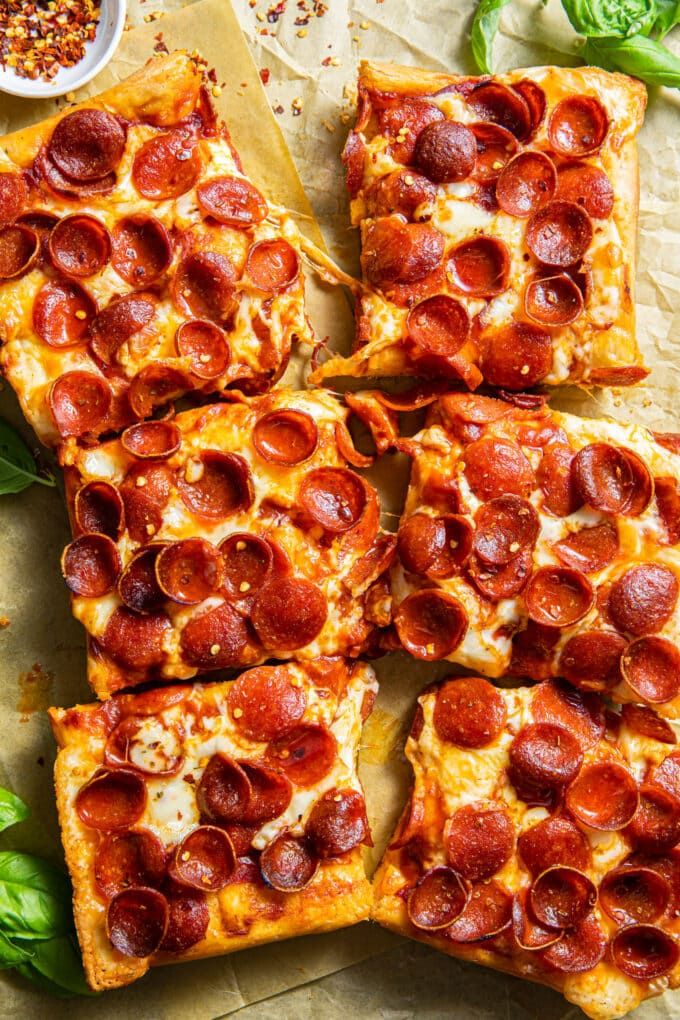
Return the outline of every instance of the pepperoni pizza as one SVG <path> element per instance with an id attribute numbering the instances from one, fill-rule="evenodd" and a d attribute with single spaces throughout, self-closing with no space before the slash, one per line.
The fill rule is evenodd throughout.
<path id="1" fill-rule="evenodd" d="M 378 686 L 370 666 L 320 658 L 311 664 L 260 667 L 241 675 L 234 683 L 169 687 L 117 696 L 103 704 L 49 710 L 59 748 L 55 772 L 59 815 L 68 866 L 73 880 L 75 916 L 88 981 L 95 990 L 122 986 L 143 975 L 150 966 L 229 952 L 276 939 L 349 925 L 365 918 L 370 910 L 370 887 L 364 873 L 361 845 L 372 843 L 355 763 L 363 721 L 371 710 Z"/>
<path id="2" fill-rule="evenodd" d="M 463 393 L 440 396 L 426 429 L 400 444 L 413 458 L 412 478 L 398 535 L 398 560 L 392 570 L 393 639 L 419 659 L 447 659 L 490 676 L 513 675 L 535 679 L 562 675 L 578 688 L 609 692 L 616 700 L 654 703 L 664 715 L 680 718 L 680 440 L 672 434 L 653 434 L 643 427 L 585 419 L 553 410 L 530 397 L 518 396 L 515 403 Z"/>
<path id="3" fill-rule="evenodd" d="M 288 216 L 272 208 L 245 175 L 227 132 L 213 111 L 196 64 L 177 51 L 151 60 L 145 68 L 109 91 L 0 140 L 0 367 L 19 397 L 24 414 L 44 443 L 52 445 L 69 436 L 91 439 L 149 416 L 157 406 L 187 391 L 222 392 L 233 385 L 254 393 L 268 388 L 285 371 L 293 338 L 310 341 L 295 227 Z"/>
<path id="4" fill-rule="evenodd" d="M 364 61 L 360 70 L 358 119 L 344 150 L 353 223 L 361 228 L 363 285 L 358 300 L 356 345 L 350 358 L 333 357 L 312 376 L 315 381 L 335 376 L 416 375 L 460 380 L 473 390 L 483 382 L 519 391 L 537 383 L 589 382 L 603 384 L 630 384 L 647 376 L 635 341 L 633 289 L 638 190 L 636 140 L 646 104 L 645 86 L 629 77 L 592 68 L 541 67 L 477 79 Z"/>
<path id="5" fill-rule="evenodd" d="M 621 1018 L 646 998 L 680 985 L 680 759 L 674 729 L 651 709 L 627 704 L 619 714 L 606 710 L 598 694 L 584 694 L 552 679 L 532 688 L 500 689 L 475 676 L 448 680 L 423 692 L 405 752 L 415 772 L 411 798 L 375 879 L 373 918 L 390 929 L 428 943 L 446 953 L 552 986 L 594 1020 Z"/>
<path id="6" fill-rule="evenodd" d="M 377 492 L 346 463 L 361 461 L 346 426 L 348 410 L 326 391 L 294 392 L 284 388 L 270 394 L 181 412 L 172 420 L 131 424 L 118 439 L 84 449 L 72 440 L 61 448 L 75 540 L 63 552 L 62 571 L 72 594 L 73 612 L 89 632 L 88 679 L 100 698 L 124 687 L 159 678 L 187 679 L 205 671 L 253 665 L 268 658 L 314 659 L 319 655 L 356 655 L 370 647 L 380 606 L 373 605 L 372 586 L 391 564 L 397 538 L 381 531 Z"/>

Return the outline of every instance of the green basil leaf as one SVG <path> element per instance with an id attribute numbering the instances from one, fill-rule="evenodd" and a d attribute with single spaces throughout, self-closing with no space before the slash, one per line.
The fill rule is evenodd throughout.
<path id="1" fill-rule="evenodd" d="M 502 10 L 511 0 L 480 0 L 475 13 L 471 30 L 471 45 L 474 62 L 479 71 L 488 74 L 492 74 L 493 54 L 493 45 L 499 24 Z"/>
<path id="2" fill-rule="evenodd" d="M 29 814 L 29 808 L 20 798 L 8 790 L 0 787 L 0 832 L 26 819 Z"/>
<path id="3" fill-rule="evenodd" d="M 609 37 L 624 38 L 649 31 L 654 23 L 657 13 L 656 0 L 562 0 L 562 4 L 575 31 L 588 38 Z"/>
<path id="4" fill-rule="evenodd" d="M 17 493 L 22 491 L 34 482 L 53 487 L 56 483 L 53 475 L 43 476 L 39 474 L 33 457 L 20 435 L 5 421 L 0 418 L 0 495 Z"/>
<path id="5" fill-rule="evenodd" d="M 69 932 L 72 928 L 71 895 L 70 883 L 64 874 L 46 861 L 31 855 L 3 850 L 0 854 L 0 927 L 9 937 L 47 939 Z"/>
<path id="6" fill-rule="evenodd" d="M 618 70 L 638 78 L 650 85 L 661 85 L 676 88 L 680 87 L 680 59 L 660 43 L 653 39 L 639 35 L 626 39 L 588 39 L 581 53 L 585 62 L 599 65 L 610 70 Z"/>
<path id="7" fill-rule="evenodd" d="M 27 946 L 23 947 L 13 942 L 0 930 L 0 969 L 14 967 L 31 960 L 33 954 Z"/>
<path id="8" fill-rule="evenodd" d="M 64 935 L 44 941 L 29 943 L 32 954 L 30 961 L 17 967 L 18 972 L 50 993 L 58 996 L 81 995 L 95 995 L 87 984 L 84 974 L 81 957 L 75 937 L 71 935 Z"/>
<path id="9" fill-rule="evenodd" d="M 676 25 L 680 24 L 680 2 L 677 0 L 657 0 L 658 13 L 653 25 L 653 29 L 657 40 L 663 39 Z"/>

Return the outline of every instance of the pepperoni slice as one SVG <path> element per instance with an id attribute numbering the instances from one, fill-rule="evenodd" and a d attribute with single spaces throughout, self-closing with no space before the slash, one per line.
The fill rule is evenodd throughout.
<path id="1" fill-rule="evenodd" d="M 445 937 L 459 943 L 466 943 L 491 938 L 509 927 L 512 920 L 512 898 L 506 890 L 495 881 L 489 881 L 473 886 L 463 913 L 444 931 Z"/>
<path id="2" fill-rule="evenodd" d="M 222 322 L 231 318 L 236 306 L 234 286 L 237 280 L 237 273 L 230 258 L 225 253 L 209 251 L 191 253 L 183 259 L 178 266 L 172 284 L 173 301 L 180 312 L 196 318 Z"/>
<path id="3" fill-rule="evenodd" d="M 515 837 L 513 824 L 506 810 L 502 806 L 468 804 L 454 813 L 446 823 L 444 837 L 448 862 L 460 876 L 472 882 L 492 877 L 509 860 L 513 852 Z"/>
<path id="4" fill-rule="evenodd" d="M 213 826 L 202 825 L 195 829 L 185 837 L 175 850 L 170 867 L 171 878 L 183 885 L 209 892 L 215 892 L 225 887 L 236 866 L 235 854 L 229 837 L 223 829 Z"/>
<path id="5" fill-rule="evenodd" d="M 445 244 L 443 235 L 433 227 L 427 224 L 403 222 L 399 217 L 393 216 L 379 219 L 369 225 L 363 239 L 362 263 L 365 274 L 369 281 L 378 286 L 385 284 L 410 284 L 422 279 L 439 266 L 443 257 Z"/>
<path id="6" fill-rule="evenodd" d="M 203 939 L 207 932 L 210 916 L 204 893 L 189 888 L 168 880 L 163 887 L 163 892 L 168 904 L 169 914 L 166 932 L 159 948 L 162 952 L 182 953 Z"/>
<path id="7" fill-rule="evenodd" d="M 649 924 L 632 924 L 616 932 L 612 940 L 610 950 L 613 962 L 620 971 L 635 980 L 647 982 L 662 977 L 674 969 L 680 957 L 680 947 L 673 937 L 660 928 Z"/>
<path id="8" fill-rule="evenodd" d="M 124 505 L 120 494 L 115 486 L 107 482 L 94 481 L 85 484 L 78 489 L 74 498 L 74 517 L 77 528 L 84 533 L 98 533 L 106 535 L 115 540 L 119 538 L 124 528 Z"/>
<path id="9" fill-rule="evenodd" d="M 164 896 L 155 889 L 143 887 L 135 887 L 120 891 L 109 903 L 106 916 L 106 932 L 109 940 L 116 950 L 126 956 L 140 958 L 149 956 L 158 950 L 166 933 L 168 922 L 168 904 Z"/>
<path id="10" fill-rule="evenodd" d="M 546 104 L 546 96 L 542 89 L 533 81 L 529 79 L 523 79 L 519 81 L 512 83 L 511 88 L 523 98 L 529 109 L 531 118 L 531 132 L 535 132 L 541 123 L 545 114 Z"/>
<path id="11" fill-rule="evenodd" d="M 125 130 L 117 118 L 101 109 L 86 108 L 73 111 L 59 120 L 48 144 L 49 156 L 60 171 L 72 180 L 78 182 L 89 182 L 103 178 L 117 167 L 122 157 L 126 140 Z"/>
<path id="12" fill-rule="evenodd" d="M 312 417 L 305 412 L 289 408 L 283 408 L 266 413 L 257 420 L 252 430 L 252 440 L 259 457 L 268 462 L 289 466 L 303 462 L 311 457 L 318 445 L 318 429 Z"/>
<path id="13" fill-rule="evenodd" d="M 60 348 L 80 343 L 84 340 L 91 321 L 96 314 L 96 306 L 93 300 L 79 284 L 66 281 L 49 281 L 43 285 L 36 296 L 33 307 L 33 325 L 38 336 L 51 347 Z"/>
<path id="14" fill-rule="evenodd" d="M 84 200 L 88 198 L 107 195 L 115 188 L 117 181 L 116 173 L 112 171 L 100 178 L 88 182 L 82 181 L 75 182 L 61 172 L 46 151 L 40 151 L 34 161 L 34 166 L 38 175 L 45 183 L 48 189 L 55 193 L 58 197 L 65 196 L 72 199 Z"/>
<path id="15" fill-rule="evenodd" d="M 430 869 L 422 876 L 410 893 L 407 900 L 407 911 L 410 922 L 417 928 L 428 931 L 435 931 L 446 927 L 457 919 L 463 912 L 467 904 L 469 894 L 457 873 L 451 868 L 441 866 Z"/>
<path id="16" fill-rule="evenodd" d="M 185 375 L 179 371 L 161 363 L 148 365 L 135 375 L 128 390 L 128 400 L 133 413 L 139 418 L 149 417 L 159 407 L 171 400 L 184 394 L 191 386 Z"/>
<path id="17" fill-rule="evenodd" d="M 160 460 L 169 458 L 178 450 L 181 444 L 181 434 L 177 426 L 169 421 L 152 421 L 133 425 L 127 428 L 121 435 L 121 444 L 126 451 L 133 456 L 142 459 Z"/>
<path id="18" fill-rule="evenodd" d="M 134 287 L 145 287 L 157 281 L 169 267 L 172 260 L 172 245 L 168 234 L 162 223 L 154 217 L 142 214 L 136 214 L 120 219 L 112 231 L 111 242 L 111 259 L 113 267 L 121 278 Z"/>
<path id="19" fill-rule="evenodd" d="M 25 179 L 21 174 L 10 171 L 2 171 L 0 175 L 0 227 L 4 227 L 16 219 L 20 214 L 28 201 L 28 189 Z"/>
<path id="20" fill-rule="evenodd" d="M 389 146 L 394 161 L 408 164 L 412 159 L 417 139 L 424 128 L 429 124 L 444 119 L 444 114 L 433 104 L 417 99 L 400 99 L 380 110 L 378 114 L 378 120 L 381 132 L 393 140 Z"/>
<path id="21" fill-rule="evenodd" d="M 157 557 L 163 546 L 162 542 L 142 549 L 127 563 L 118 580 L 118 592 L 123 603 L 131 609 L 139 613 L 149 613 L 160 609 L 165 600 L 165 596 L 158 586 L 156 578 L 155 567 Z"/>
<path id="22" fill-rule="evenodd" d="M 215 379 L 224 373 L 231 360 L 231 352 L 227 338 L 223 330 L 214 323 L 207 320 L 194 319 L 181 324 L 176 333 L 175 343 L 179 355 L 190 359 L 190 372 L 201 379 Z"/>
<path id="23" fill-rule="evenodd" d="M 314 805 L 306 825 L 306 834 L 317 856 L 324 860 L 349 852 L 362 843 L 372 845 L 366 811 L 364 797 L 358 790 L 349 789 L 330 789 Z"/>
<path id="24" fill-rule="evenodd" d="M 131 172 L 133 184 L 142 196 L 153 201 L 161 201 L 177 198 L 194 187 L 201 170 L 201 162 L 198 149 L 189 138 L 179 133 L 166 133 L 154 137 L 145 142 L 136 153 Z"/>
<path id="25" fill-rule="evenodd" d="M 532 116 L 529 106 L 521 95 L 496 82 L 484 82 L 477 86 L 467 99 L 468 104 L 479 118 L 499 125 L 505 128 L 521 141 L 527 138 L 532 129 Z"/>
<path id="26" fill-rule="evenodd" d="M 151 294 L 128 294 L 110 302 L 94 319 L 89 326 L 90 345 L 97 357 L 106 364 L 111 364 L 119 348 L 152 322 L 156 313 L 156 301 Z"/>
<path id="27" fill-rule="evenodd" d="M 556 543 L 553 548 L 560 560 L 569 566 L 584 572 L 596 572 L 603 569 L 619 554 L 619 540 L 616 524 L 610 520 L 573 533 Z"/>
<path id="28" fill-rule="evenodd" d="M 472 546 L 472 527 L 465 517 L 454 515 L 445 515 L 434 517 L 420 513 L 412 515 L 399 529 L 398 546 L 402 562 L 407 569 L 417 573 L 422 573 L 433 579 L 448 578 L 459 572 L 469 557 Z"/>
<path id="29" fill-rule="evenodd" d="M 164 641 L 166 634 L 170 629 L 170 620 L 164 612 L 155 612 L 142 616 L 123 606 L 116 609 L 110 616 L 101 641 L 104 650 L 119 664 L 132 670 L 144 670 L 160 665 L 164 659 Z"/>
<path id="30" fill-rule="evenodd" d="M 176 482 L 182 501 L 191 512 L 208 518 L 223 518 L 248 508 L 253 502 L 253 485 L 247 461 L 240 454 L 227 454 L 209 450 L 200 454 L 200 457 L 189 461 L 176 472 Z"/>
<path id="31" fill-rule="evenodd" d="M 394 213 L 399 213 L 411 220 L 425 218 L 426 212 L 435 202 L 437 195 L 437 187 L 425 177 L 410 170 L 402 169 L 393 172 L 379 179 L 370 191 L 374 216 L 388 216 Z"/>
<path id="32" fill-rule="evenodd" d="M 650 923 L 658 919 L 665 911 L 669 903 L 671 890 L 669 884 L 663 876 L 648 867 L 624 866 L 608 872 L 602 880 L 599 890 L 599 900 L 602 907 L 609 916 L 620 925 L 635 923 Z"/>
<path id="33" fill-rule="evenodd" d="M 642 700 L 653 703 L 662 703 L 673 700 L 680 692 L 680 650 L 669 640 L 656 637 L 642 637 L 630 643 L 621 659 L 621 669 L 627 684 Z"/>
<path id="34" fill-rule="evenodd" d="M 454 286 L 467 295 L 477 297 L 491 297 L 501 293 L 507 287 L 510 264 L 510 255 L 507 246 L 496 238 L 481 235 L 460 243 L 448 254 L 447 269 Z"/>
<path id="35" fill-rule="evenodd" d="M 514 895 L 512 907 L 512 925 L 514 938 L 519 948 L 531 952 L 543 949 L 554 944 L 562 937 L 563 933 L 559 929 L 546 927 L 538 922 L 532 914 L 529 899 L 530 889 L 524 888 Z"/>
<path id="36" fill-rule="evenodd" d="M 307 704 L 307 696 L 296 676 L 285 666 L 262 666 L 244 673 L 230 686 L 227 700 L 230 712 L 238 730 L 252 740 L 269 741 L 282 732 L 289 729 L 301 720 Z"/>
<path id="37" fill-rule="evenodd" d="M 526 289 L 524 301 L 525 310 L 529 318 L 536 322 L 552 327 L 567 325 L 576 320 L 582 312 L 584 307 L 583 294 L 575 282 L 565 273 L 533 280 Z"/>
<path id="38" fill-rule="evenodd" d="M 452 358 L 460 349 L 467 340 L 470 326 L 467 312 L 459 302 L 448 296 L 440 294 L 426 299 L 414 306 L 408 314 L 406 326 L 409 340 L 415 349 L 411 354 L 420 360 L 425 359 L 444 360 Z"/>
<path id="39" fill-rule="evenodd" d="M 174 683 L 170 686 L 149 689 L 134 695 L 133 708 L 136 715 L 146 716 L 157 715 L 163 712 L 167 709 L 184 701 L 188 698 L 192 691 L 191 685 Z"/>
<path id="40" fill-rule="evenodd" d="M 620 664 L 621 656 L 626 646 L 625 639 L 614 631 L 583 631 L 569 638 L 561 652 L 558 669 L 561 675 L 577 688 L 588 691 L 607 691 L 616 686 L 622 679 Z"/>
<path id="41" fill-rule="evenodd" d="M 591 852 L 588 842 L 583 834 L 568 818 L 559 815 L 544 819 L 522 833 L 518 840 L 518 852 L 523 862 L 533 876 L 537 876 L 551 868 L 560 865 L 568 865 L 582 872 L 590 866 Z"/>
<path id="42" fill-rule="evenodd" d="M 504 729 L 507 717 L 505 702 L 497 689 L 488 680 L 478 677 L 461 677 L 445 682 L 438 690 L 433 716 L 433 725 L 439 738 L 460 747 L 471 748 L 480 748 L 492 743 Z"/>
<path id="43" fill-rule="evenodd" d="M 583 447 L 575 456 L 572 468 L 577 489 L 583 501 L 601 512 L 614 515 L 626 512 L 632 502 L 637 502 L 636 491 L 636 477 L 629 451 L 603 443 L 595 443 Z"/>
<path id="44" fill-rule="evenodd" d="M 638 808 L 639 797 L 637 785 L 632 775 L 622 766 L 612 761 L 602 761 L 584 765 L 575 781 L 569 787 L 566 794 L 567 808 L 576 819 L 584 824 L 596 829 L 606 831 L 614 831 L 622 829 L 630 823 Z"/>
<path id="45" fill-rule="evenodd" d="M 292 787 L 289 779 L 280 771 L 241 760 L 240 765 L 250 781 L 251 787 L 250 799 L 241 821 L 247 825 L 259 825 L 272 820 L 282 814 L 289 806 L 292 796 Z"/>
<path id="46" fill-rule="evenodd" d="M 219 544 L 222 555 L 224 568 L 224 587 L 229 596 L 236 599 L 248 597 L 256 590 L 262 587 L 275 567 L 273 547 L 269 542 L 254 535 L 236 532 L 230 535 Z"/>
<path id="47" fill-rule="evenodd" d="M 597 891 L 593 883 L 583 872 L 572 867 L 559 865 L 551 867 L 540 874 L 532 884 L 529 898 L 533 914 L 541 924 L 554 928 L 571 928 L 582 920 L 592 911 L 597 899 Z"/>
<path id="48" fill-rule="evenodd" d="M 182 630 L 180 641 L 182 651 L 188 662 L 200 668 L 211 670 L 240 664 L 249 640 L 248 632 L 245 621 L 227 601 L 197 616 L 192 617 Z"/>
<path id="49" fill-rule="evenodd" d="M 474 540 L 474 550 L 481 560 L 494 566 L 501 566 L 508 563 L 524 550 L 534 546 L 540 527 L 538 515 L 531 503 L 521 497 L 513 495 L 503 495 L 490 500 L 479 508 L 475 516 L 476 530 Z"/>
<path id="50" fill-rule="evenodd" d="M 495 124 L 480 122 L 469 126 L 475 138 L 477 152 L 473 176 L 477 179 L 483 181 L 495 180 L 509 160 L 516 154 L 518 146 L 517 139 L 509 131 Z"/>
<path id="51" fill-rule="evenodd" d="M 251 613 L 251 621 L 264 648 L 289 650 L 303 647 L 311 643 L 318 636 L 326 621 L 328 610 L 326 596 L 317 586 L 304 578 L 282 577 L 269 580 L 257 594 Z"/>
<path id="52" fill-rule="evenodd" d="M 595 917 L 590 915 L 573 927 L 563 932 L 560 939 L 540 953 L 541 962 L 560 972 L 569 974 L 590 972 L 603 959 L 607 946 L 607 938 Z"/>
<path id="53" fill-rule="evenodd" d="M 261 193 L 248 181 L 243 178 L 226 175 L 204 181 L 197 187 L 196 194 L 199 207 L 204 216 L 209 216 L 223 224 L 238 229 L 246 229 L 260 223 L 268 214 L 267 204 Z"/>
<path id="54" fill-rule="evenodd" d="M 48 244 L 51 231 L 58 221 L 58 217 L 52 213 L 41 210 L 32 210 L 19 216 L 16 222 L 29 228 L 38 236 L 40 246 L 39 251 L 39 259 L 46 260 L 49 256 Z M 2 200 L 2 173 L 0 173 L 0 203 Z M 2 212 L 0 208 L 0 224 L 2 224 Z"/>
<path id="55" fill-rule="evenodd" d="M 324 529 L 334 534 L 344 532 L 355 526 L 361 518 L 366 508 L 367 492 L 365 483 L 354 471 L 342 468 L 319 468 L 306 474 L 300 487 L 299 494 L 300 504 L 311 518 Z"/>
<path id="56" fill-rule="evenodd" d="M 654 710 L 646 706 L 629 703 L 622 706 L 621 714 L 623 723 L 635 733 L 669 744 L 677 744 L 676 734 L 668 722 L 660 717 Z"/>
<path id="57" fill-rule="evenodd" d="M 520 322 L 511 322 L 485 338 L 482 344 L 481 369 L 488 384 L 511 390 L 521 390 L 534 385 L 544 378 L 552 369 L 553 355 L 552 341 L 549 334 L 535 324 Z"/>
<path id="58" fill-rule="evenodd" d="M 106 227 L 97 218 L 87 215 L 75 214 L 63 218 L 55 225 L 50 234 L 48 244 L 49 255 L 56 269 L 70 277 L 83 278 L 91 276 L 101 271 L 108 262 L 111 249 L 111 241 Z"/>
<path id="59" fill-rule="evenodd" d="M 533 214 L 527 226 L 526 243 L 531 252 L 542 262 L 552 266 L 568 267 L 576 264 L 582 259 L 591 244 L 593 233 L 592 224 L 587 214 L 580 205 L 558 200 L 550 202 Z"/>
<path id="60" fill-rule="evenodd" d="M 497 601 L 519 594 L 525 586 L 533 568 L 533 557 L 531 549 L 524 549 L 507 564 L 498 567 L 490 565 L 473 556 L 470 561 L 468 568 L 469 573 L 480 593 L 491 601 Z"/>
<path id="61" fill-rule="evenodd" d="M 680 486 L 675 478 L 668 477 L 656 477 L 654 481 L 654 486 L 657 508 L 661 521 L 666 532 L 666 542 L 670 545 L 674 545 L 680 542 Z"/>
<path id="62" fill-rule="evenodd" d="M 222 585 L 223 575 L 222 557 L 218 549 L 207 540 L 200 538 L 192 538 L 167 544 L 156 558 L 156 576 L 160 589 L 175 602 L 187 605 L 196 605 L 217 592 Z"/>
<path id="63" fill-rule="evenodd" d="M 473 442 L 465 450 L 465 477 L 473 492 L 480 500 L 486 501 L 505 494 L 527 497 L 536 485 L 532 466 L 517 443 L 504 439 L 484 438 Z"/>
<path id="64" fill-rule="evenodd" d="M 40 241 L 37 233 L 28 226 L 21 224 L 14 224 L 0 229 L 0 280 L 16 278 L 29 270 L 37 259 L 40 252 Z"/>
<path id="65" fill-rule="evenodd" d="M 515 217 L 528 217 L 552 198 L 556 188 L 557 176 L 554 164 L 546 154 L 537 151 L 525 150 L 516 156 L 503 168 L 496 184 L 496 197 L 501 210 Z"/>
<path id="66" fill-rule="evenodd" d="M 242 766 L 221 752 L 216 752 L 209 760 L 200 779 L 196 793 L 198 806 L 202 814 L 219 823 L 240 822 L 245 815 L 252 792 L 251 783 Z"/>
<path id="67" fill-rule="evenodd" d="M 553 149 L 566 156 L 579 157 L 595 152 L 604 142 L 609 126 L 607 113 L 601 103 L 594 96 L 570 96 L 559 102 L 551 114 L 548 126 L 548 133 Z"/>
<path id="68" fill-rule="evenodd" d="M 250 248 L 246 261 L 245 274 L 254 286 L 262 291 L 278 293 L 287 289 L 298 279 L 300 272 L 300 261 L 297 253 L 287 241 L 279 238 L 259 241 Z"/>
<path id="69" fill-rule="evenodd" d="M 125 830 L 134 825 L 142 815 L 145 809 L 147 798 L 147 793 L 144 781 L 137 773 L 128 770 L 118 769 L 114 771 L 100 769 L 78 792 L 75 801 L 76 811 L 81 821 L 88 827 L 107 832 Z"/>
<path id="70" fill-rule="evenodd" d="M 671 849 L 680 841 L 680 800 L 666 790 L 651 783 L 643 783 L 639 789 L 640 800 L 638 810 L 626 830 L 626 834 L 635 849 L 644 853 L 659 854 Z"/>
<path id="71" fill-rule="evenodd" d="M 437 589 L 426 589 L 410 595 L 399 604 L 394 621 L 400 641 L 404 648 L 417 658 L 429 661 L 445 658 L 453 653 L 463 640 L 468 626 L 467 614 L 463 605 L 457 598 Z"/>
<path id="72" fill-rule="evenodd" d="M 612 586 L 608 601 L 608 611 L 618 629 L 629 632 L 637 636 L 658 632 L 662 629 L 674 613 L 680 591 L 678 581 L 672 570 L 660 564 L 647 563 L 628 569 Z"/>
<path id="73" fill-rule="evenodd" d="M 524 725 L 510 745 L 509 754 L 512 773 L 522 780 L 526 780 L 537 785 L 562 786 L 571 782 L 577 774 L 583 760 L 583 753 L 579 742 L 573 734 L 562 726 L 545 722 Z"/>
<path id="74" fill-rule="evenodd" d="M 49 391 L 48 402 L 54 423 L 62 437 L 78 436 L 95 431 L 102 426 L 111 405 L 112 395 L 110 387 L 103 377 L 84 371 L 70 371 L 60 376 L 52 385 Z"/>
<path id="75" fill-rule="evenodd" d="M 165 850 L 161 841 L 155 834 L 145 828 L 131 831 L 118 833 L 109 833 L 97 847 L 94 864 L 94 877 L 96 886 L 104 897 L 111 898 L 124 889 L 134 886 L 159 887 L 163 881 L 166 869 Z"/>
<path id="76" fill-rule="evenodd" d="M 144 774 L 153 776 L 177 774 L 182 764 L 181 739 L 176 728 L 154 721 L 154 725 L 148 726 L 148 716 L 126 715 L 114 728 L 108 736 L 104 751 L 104 760 L 108 766 L 131 768 Z"/>
<path id="77" fill-rule="evenodd" d="M 266 756 L 275 766 L 281 769 L 294 784 L 308 788 L 315 785 L 331 771 L 335 762 L 338 750 L 335 737 L 324 725 L 298 725 L 289 730 L 283 735 L 270 742 L 267 748 Z"/>
<path id="78" fill-rule="evenodd" d="M 512 640 L 512 654 L 510 668 L 511 674 L 538 680 L 548 677 L 553 675 L 552 663 L 555 647 L 560 639 L 560 632 L 554 628 L 548 627 L 538 624 L 531 620 L 527 620 L 525 628 L 514 633 Z"/>
<path id="79" fill-rule="evenodd" d="M 69 588 L 77 595 L 90 598 L 98 598 L 106 594 L 114 588 L 121 567 L 118 549 L 112 539 L 102 534 L 86 534 L 72 541 L 65 549 L 61 561 L 62 573 Z"/>
<path id="80" fill-rule="evenodd" d="M 604 220 L 610 216 L 614 203 L 614 191 L 607 175 L 601 168 L 586 163 L 574 162 L 562 166 L 558 172 L 557 195 L 559 199 L 581 205 L 589 216 Z"/>
<path id="81" fill-rule="evenodd" d="M 310 851 L 307 841 L 284 832 L 265 848 L 260 857 L 259 864 L 262 876 L 268 885 L 281 892 L 297 892 L 307 887 L 314 877 L 318 868 L 318 859 L 314 857 Z"/>
<path id="82" fill-rule="evenodd" d="M 125 486 L 122 490 L 125 509 L 126 528 L 131 539 L 142 546 L 161 529 L 163 521 L 161 507 L 150 495 L 146 495 L 142 489 Z"/>
<path id="83" fill-rule="evenodd" d="M 571 468 L 575 453 L 569 446 L 563 443 L 555 443 L 547 447 L 543 452 L 537 471 L 537 480 L 543 492 L 543 509 L 558 517 L 568 516 L 580 507 L 581 501 L 576 488 Z"/>
<path id="84" fill-rule="evenodd" d="M 449 120 L 440 120 L 427 125 L 418 135 L 414 152 L 414 164 L 428 178 L 435 183 L 440 184 L 460 181 L 469 176 L 475 164 L 477 148 L 475 138 L 471 130 L 463 124 Z"/>
<path id="85" fill-rule="evenodd" d="M 532 713 L 537 722 L 556 722 L 566 728 L 578 741 L 584 751 L 596 745 L 604 735 L 605 723 L 601 700 L 592 694 L 583 694 L 559 680 L 549 680 L 535 688 L 532 701 Z"/>
<path id="86" fill-rule="evenodd" d="M 548 566 L 537 569 L 529 580 L 523 596 L 529 617 L 536 622 L 546 626 L 565 627 L 571 626 L 586 615 L 594 604 L 594 594 L 592 586 L 586 576 L 579 571 L 568 567 L 554 567 Z"/>

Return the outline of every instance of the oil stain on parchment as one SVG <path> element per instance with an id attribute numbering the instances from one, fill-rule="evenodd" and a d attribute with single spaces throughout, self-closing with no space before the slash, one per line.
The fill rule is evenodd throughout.
<path id="1" fill-rule="evenodd" d="M 28 722 L 33 712 L 46 710 L 52 702 L 52 692 L 54 680 L 54 673 L 43 668 L 40 663 L 35 662 L 29 671 L 20 673 L 18 678 L 19 694 L 17 705 L 17 711 L 21 713 L 20 722 Z"/>

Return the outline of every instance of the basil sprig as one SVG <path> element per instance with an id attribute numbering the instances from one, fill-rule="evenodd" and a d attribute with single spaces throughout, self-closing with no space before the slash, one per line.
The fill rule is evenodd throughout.
<path id="1" fill-rule="evenodd" d="M 20 435 L 5 421 L 0 418 L 0 495 L 19 493 L 35 482 L 52 487 L 56 484 L 53 476 L 40 474 L 33 457 Z"/>

